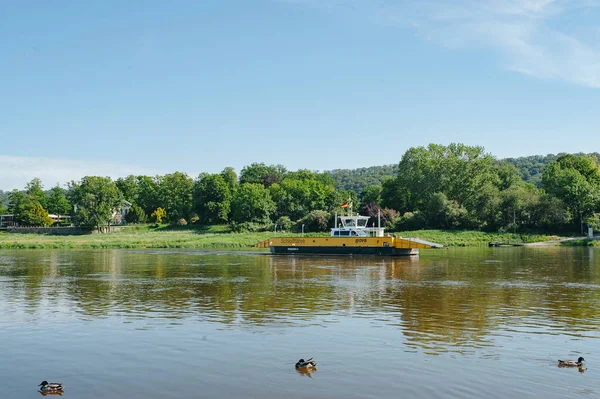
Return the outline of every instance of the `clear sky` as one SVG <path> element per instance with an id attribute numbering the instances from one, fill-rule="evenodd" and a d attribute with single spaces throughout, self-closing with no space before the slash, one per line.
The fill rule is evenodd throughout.
<path id="1" fill-rule="evenodd" d="M 134 173 L 159 174 L 181 170 L 193 176 L 200 172 L 217 172 L 230 165 L 238 171 L 252 161 L 318 170 L 397 163 L 409 146 L 456 142 L 483 146 L 497 158 L 563 152 L 600 151 L 600 0 L 174 0 L 0 1 L 0 189 L 20 188 L 36 175 L 48 186 L 91 174 L 118 176 Z"/>

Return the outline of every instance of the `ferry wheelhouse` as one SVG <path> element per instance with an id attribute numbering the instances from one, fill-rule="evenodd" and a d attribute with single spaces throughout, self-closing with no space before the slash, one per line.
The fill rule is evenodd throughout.
<path id="1" fill-rule="evenodd" d="M 306 254 L 329 255 L 382 255 L 387 256 L 418 255 L 419 249 L 436 248 L 441 248 L 441 245 L 414 238 L 405 238 L 388 235 L 385 235 L 379 216 L 377 226 L 368 227 L 369 216 L 353 215 L 350 209 L 349 215 L 335 216 L 335 227 L 331 229 L 329 237 L 273 237 L 255 245 L 256 247 L 269 248 L 272 254 Z"/>

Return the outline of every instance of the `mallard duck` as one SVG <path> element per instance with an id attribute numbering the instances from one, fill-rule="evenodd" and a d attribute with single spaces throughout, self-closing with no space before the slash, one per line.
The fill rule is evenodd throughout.
<path id="1" fill-rule="evenodd" d="M 42 382 L 43 383 L 39 384 L 40 390 L 41 392 L 45 392 L 49 393 L 54 392 L 62 392 L 63 390 L 63 384 L 61 383 L 50 383 L 46 381 L 42 381 Z"/>
<path id="2" fill-rule="evenodd" d="M 577 361 L 573 360 L 558 360 L 559 365 L 562 366 L 578 367 L 582 365 L 582 363 L 586 360 L 582 357 L 579 357 Z"/>
<path id="3" fill-rule="evenodd" d="M 312 361 L 312 358 L 311 358 L 307 360 L 301 359 L 295 364 L 295 368 L 299 370 L 311 370 L 316 369 L 316 362 Z"/>

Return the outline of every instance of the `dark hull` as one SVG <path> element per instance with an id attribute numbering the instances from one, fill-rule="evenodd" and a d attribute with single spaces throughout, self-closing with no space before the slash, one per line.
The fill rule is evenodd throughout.
<path id="1" fill-rule="evenodd" d="M 270 249 L 272 254 L 288 255 L 366 255 L 389 256 L 399 256 L 418 255 L 418 249 L 414 248 L 375 247 L 369 247 L 335 246 L 271 246 Z"/>

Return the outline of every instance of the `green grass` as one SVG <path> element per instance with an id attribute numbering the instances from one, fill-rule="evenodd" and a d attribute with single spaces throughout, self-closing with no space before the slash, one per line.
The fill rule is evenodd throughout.
<path id="1" fill-rule="evenodd" d="M 229 248 L 251 248 L 254 244 L 274 236 L 274 232 L 246 233 L 232 233 L 227 226 L 186 226 L 172 227 L 162 226 L 155 228 L 150 225 L 126 226 L 122 231 L 105 234 L 97 234 L 62 236 L 55 235 L 0 233 L 0 249 L 73 248 L 186 248 L 194 249 Z M 473 231 L 418 230 L 414 231 L 397 232 L 396 236 L 409 237 L 415 237 L 440 244 L 451 246 L 486 246 L 491 240 L 506 243 L 518 243 L 544 241 L 556 239 L 560 237 L 534 234 L 527 234 L 489 233 Z M 277 235 L 294 236 L 299 236 L 299 234 L 278 232 Z M 306 236 L 326 236 L 327 232 L 318 234 L 306 234 Z"/>
<path id="2" fill-rule="evenodd" d="M 571 247 L 587 246 L 590 247 L 600 247 L 600 240 L 584 239 L 586 240 L 572 240 L 561 243 L 561 245 Z"/>
<path id="3" fill-rule="evenodd" d="M 417 238 L 449 246 L 487 246 L 489 242 L 496 242 L 513 244 L 517 244 L 539 242 L 559 239 L 562 237 L 537 234 L 525 233 L 521 234 L 503 233 L 490 233 L 478 231 L 466 230 L 451 231 L 447 230 L 416 230 L 414 231 L 404 231 L 396 233 L 396 236 Z"/>

